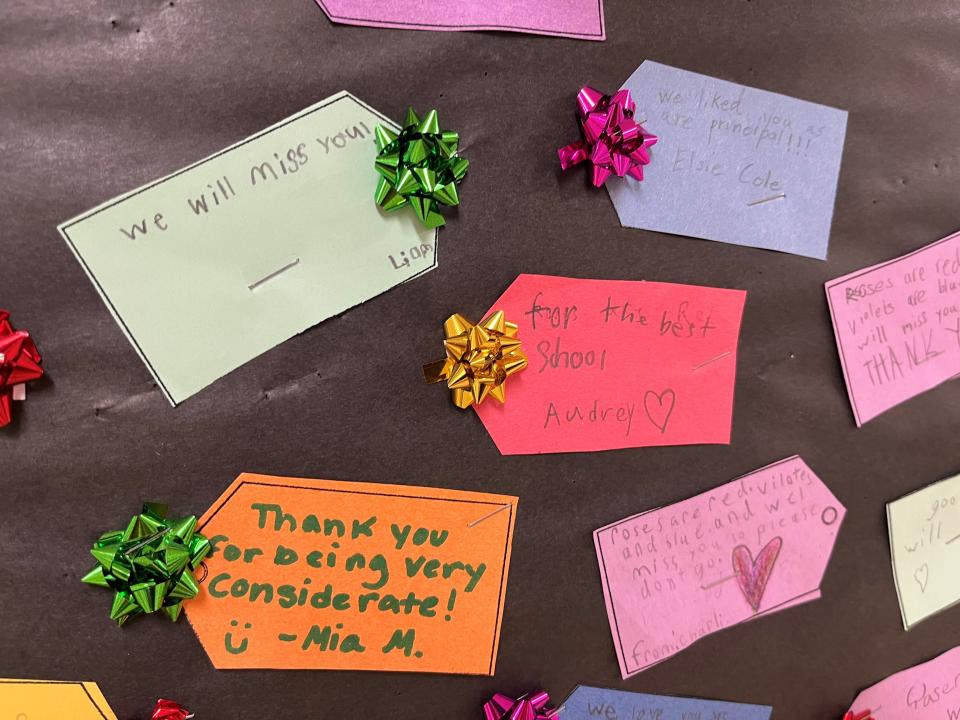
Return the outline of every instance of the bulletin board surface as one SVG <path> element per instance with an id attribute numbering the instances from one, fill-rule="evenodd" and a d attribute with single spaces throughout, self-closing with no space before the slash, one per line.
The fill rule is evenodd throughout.
<path id="1" fill-rule="evenodd" d="M 823 2 L 607 0 L 605 43 L 504 33 L 429 33 L 332 25 L 312 0 L 76 0 L 5 0 L 0 8 L 0 303 L 38 340 L 47 372 L 0 436 L 1 676 L 96 681 L 120 718 L 145 717 L 157 696 L 176 698 L 202 718 L 477 718 L 486 696 L 544 687 L 559 701 L 579 683 L 773 705 L 776 720 L 839 718 L 859 689 L 960 643 L 956 608 L 903 632 L 890 566 L 884 503 L 960 470 L 960 384 L 946 384 L 856 429 L 844 385 L 822 286 L 825 281 L 928 244 L 960 228 L 957 198 L 960 16 L 952 0 Z M 471 171 L 461 188 L 462 205 L 441 232 L 438 269 L 283 343 L 174 409 L 168 404 L 61 238 L 56 225 L 116 195 L 198 160 L 342 89 L 399 120 L 407 107 L 438 108 L 443 126 L 460 130 Z M 146 499 L 168 502 L 175 513 L 203 512 L 240 472 L 435 486 L 518 495 L 520 500 L 495 678 L 344 672 L 215 671 L 187 622 L 144 617 L 119 630 L 109 622 L 107 594 L 81 584 L 95 536 L 124 522 Z M 501 456 L 475 415 L 452 407 L 447 391 L 424 385 L 419 366 L 439 355 L 442 321 L 453 311 L 477 318 L 521 272 L 593 278 L 643 279 L 745 289 L 748 293 L 740 343 L 732 444 L 537 456 Z M 623 228 L 606 193 L 586 187 L 582 173 L 559 174 L 555 149 L 575 138 L 574 97 L 583 83 L 613 92 L 645 58 L 850 111 L 828 261 Z M 625 682 L 620 679 L 602 597 L 591 531 L 632 513 L 675 502 L 794 453 L 801 455 L 849 510 L 818 600 L 714 635 Z"/>

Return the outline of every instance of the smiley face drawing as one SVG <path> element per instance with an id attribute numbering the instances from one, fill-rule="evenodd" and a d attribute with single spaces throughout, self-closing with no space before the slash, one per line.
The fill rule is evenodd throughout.
<path id="1" fill-rule="evenodd" d="M 232 637 L 234 632 L 228 631 L 225 635 L 224 639 L 225 647 L 228 653 L 235 654 L 242 654 L 248 649 L 248 638 L 243 638 L 238 645 L 234 646 Z M 237 620 L 232 620 L 230 626 L 236 628 L 239 624 Z M 244 623 L 244 629 L 249 630 L 253 626 L 249 623 Z"/>

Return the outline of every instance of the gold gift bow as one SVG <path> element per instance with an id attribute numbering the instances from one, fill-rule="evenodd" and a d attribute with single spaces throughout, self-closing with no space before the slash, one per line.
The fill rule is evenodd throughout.
<path id="1" fill-rule="evenodd" d="M 460 314 L 451 315 L 444 323 L 446 358 L 423 366 L 424 377 L 429 384 L 446 381 L 455 405 L 463 410 L 474 404 L 480 404 L 490 395 L 501 403 L 505 403 L 505 384 L 507 377 L 524 369 L 529 361 L 521 348 L 521 342 L 517 337 L 518 325 L 506 321 L 503 311 L 494 311 L 478 324 L 474 324 Z"/>

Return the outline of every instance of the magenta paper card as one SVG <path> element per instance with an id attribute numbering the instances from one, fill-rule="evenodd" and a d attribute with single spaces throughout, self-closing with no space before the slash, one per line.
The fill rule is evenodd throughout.
<path id="1" fill-rule="evenodd" d="M 795 455 L 677 504 L 638 514 L 594 531 L 594 537 L 608 617 L 623 679 L 673 656 L 701 638 L 737 624 L 820 597 L 819 588 L 846 510 L 801 458 Z"/>
<path id="2" fill-rule="evenodd" d="M 955 720 L 960 718 L 960 647 L 956 647 L 927 662 L 897 673 L 861 692 L 856 698 L 850 710 L 857 715 L 869 710 L 877 720 Z"/>
<path id="3" fill-rule="evenodd" d="M 856 422 L 859 426 L 887 410 L 960 374 L 960 232 L 904 256 L 864 269 L 826 283 L 826 291 L 843 372 Z"/>
<path id="4" fill-rule="evenodd" d="M 542 0 L 315 0 L 332 22 L 355 25 L 404 29 L 446 31 L 510 31 L 599 41 L 605 39 L 603 0 L 564 0 L 549 2 Z"/>
<path id="5" fill-rule="evenodd" d="M 610 450 L 630 447 L 730 443 L 738 339 L 746 292 L 738 290 L 642 281 L 600 280 L 521 274 L 490 309 L 504 311 L 508 320 L 518 325 L 518 334 L 530 363 L 524 371 L 509 377 L 506 403 L 486 402 L 475 410 L 503 455 Z"/>

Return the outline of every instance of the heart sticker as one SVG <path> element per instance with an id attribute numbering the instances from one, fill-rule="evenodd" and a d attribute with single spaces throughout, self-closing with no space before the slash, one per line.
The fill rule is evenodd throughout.
<path id="1" fill-rule="evenodd" d="M 755 561 L 748 547 L 741 545 L 735 547 L 732 554 L 733 566 L 736 580 L 745 598 L 752 608 L 754 612 L 758 611 L 765 590 L 773 570 L 774 565 L 782 546 L 782 540 L 779 536 L 769 541 L 760 552 Z"/>

